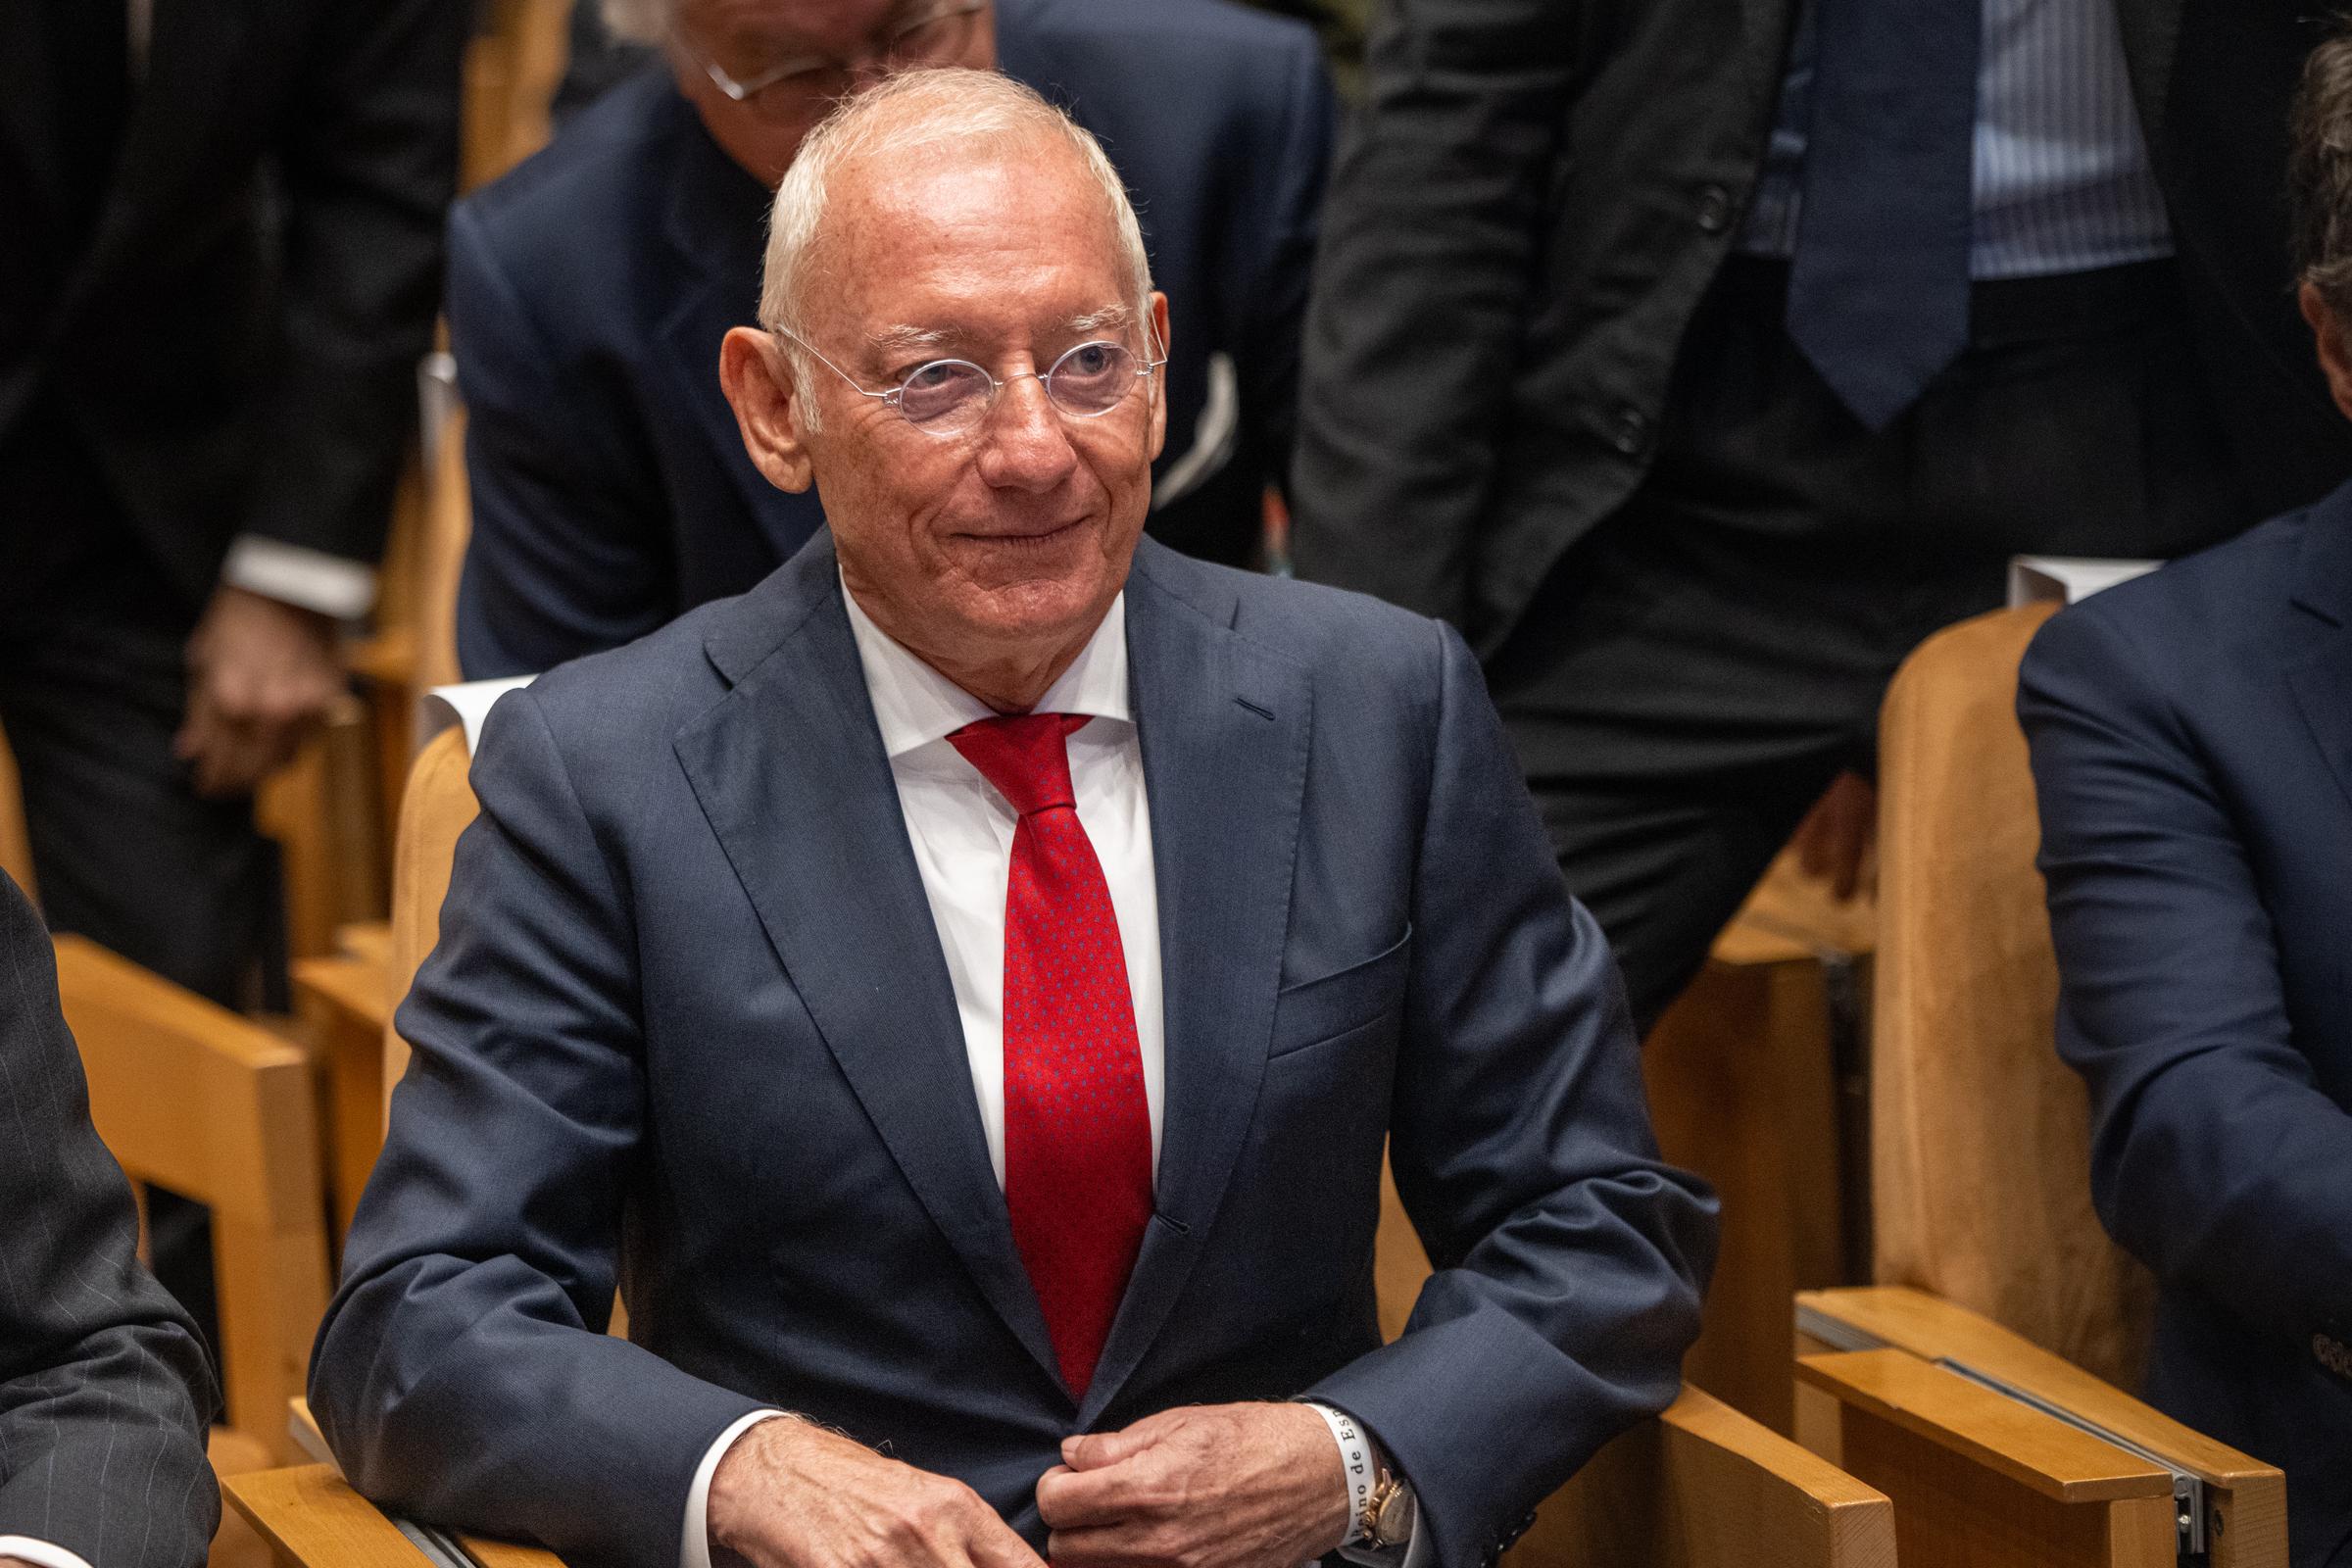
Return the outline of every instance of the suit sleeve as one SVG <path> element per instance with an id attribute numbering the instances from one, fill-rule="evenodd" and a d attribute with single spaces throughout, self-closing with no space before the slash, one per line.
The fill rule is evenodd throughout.
<path id="1" fill-rule="evenodd" d="M 1413 1485 L 1440 1562 L 1455 1568 L 1486 1561 L 1524 1527 L 1535 1506 L 1615 1434 L 1673 1401 L 1714 1256 L 1717 1203 L 1704 1183 L 1660 1161 L 1649 1126 L 1636 1038 L 1615 962 L 1595 922 L 1569 895 L 1466 646 L 1443 629 L 1438 718 L 1428 764 L 1433 781 L 1415 879 L 1405 1030 L 1395 1087 L 1390 1152 L 1399 1194 L 1436 1265 L 1400 1339 L 1353 1362 L 1310 1393 L 1363 1420 Z"/>
<path id="2" fill-rule="evenodd" d="M 1272 153 L 1250 148 L 1249 172 L 1257 189 L 1238 207 L 1252 216 L 1234 237 L 1250 252 L 1237 271 L 1245 281 L 1239 297 L 1248 313 L 1235 346 L 1243 415 L 1250 429 L 1250 447 L 1264 454 L 1278 482 L 1286 481 L 1296 443 L 1300 339 L 1306 315 L 1313 257 L 1337 122 L 1337 104 L 1320 50 L 1302 33 L 1296 38 L 1275 103 L 1281 119 L 1269 128 Z"/>
<path id="3" fill-rule="evenodd" d="M 2110 1233 L 2171 1287 L 2187 1290 L 2296 1345 L 2352 1330 L 2352 1118 L 2317 1087 L 2310 1061 L 2292 1041 L 2273 922 L 2226 805 L 2140 657 L 2095 602 L 2054 618 L 2035 639 L 2022 667 L 2019 713 L 2030 740 L 2043 833 L 2040 855 L 2061 979 L 2058 1050 L 2086 1082 L 2093 1105 L 2092 1183 L 2096 1208 Z"/>
<path id="4" fill-rule="evenodd" d="M 457 616 L 458 657 L 468 680 L 540 673 L 573 658 L 622 645 L 659 627 L 678 612 L 675 572 L 663 526 L 667 503 L 633 477 L 651 465 L 630 466 L 614 446 L 643 439 L 628 421 L 590 409 L 582 378 L 562 363 L 531 301 L 518 286 L 493 231 L 471 204 L 461 204 L 452 217 L 449 312 L 462 394 L 467 407 L 466 451 L 471 519 Z"/>
<path id="5" fill-rule="evenodd" d="M 219 1494 L 206 1458 L 205 1429 L 219 1405 L 213 1376 L 191 1322 L 136 1259 L 137 1221 L 128 1185 L 92 1127 L 80 1063 L 60 1010 L 53 956 L 38 918 L 12 883 L 0 875 L 0 1537 L 26 1535 L 111 1568 L 197 1568 L 219 1518 Z"/>
<path id="6" fill-rule="evenodd" d="M 471 7 L 464 0 L 343 0 L 319 9 L 313 48 L 295 68 L 302 87 L 284 108 L 273 143 L 284 195 L 280 335 L 262 463 L 243 530 L 252 535 L 370 564 L 380 556 L 396 478 L 416 417 L 417 363 L 431 346 L 441 274 L 443 221 L 456 182 L 461 62 Z"/>
<path id="7" fill-rule="evenodd" d="M 1293 473 L 1294 554 L 1301 576 L 1365 591 L 1463 626 L 1470 612 L 1468 569 L 1480 521 L 1493 497 L 1510 389 L 1530 310 L 1543 225 L 1569 104 L 1574 7 L 1557 0 L 1392 0 L 1371 38 L 1367 100 L 1346 139 L 1328 199 L 1304 348 L 1298 453 Z"/>
<path id="8" fill-rule="evenodd" d="M 343 1279 L 316 1344 L 309 1392 L 322 1430 L 354 1485 L 373 1499 L 417 1518 L 539 1541 L 576 1565 L 675 1562 L 696 1465 L 716 1438 L 759 1403 L 703 1381 L 606 1332 L 614 1295 L 618 1236 L 630 1172 L 648 1129 L 631 925 L 545 722 L 527 690 L 503 699 L 491 715 L 472 774 L 482 812 L 460 841 L 440 940 L 396 1018 L 415 1057 L 395 1096 L 387 1143 L 347 1240 Z"/>

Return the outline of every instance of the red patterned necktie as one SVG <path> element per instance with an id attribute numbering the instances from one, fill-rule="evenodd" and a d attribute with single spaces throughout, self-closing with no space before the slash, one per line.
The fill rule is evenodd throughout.
<path id="1" fill-rule="evenodd" d="M 1028 714 L 978 721 L 949 739 L 1020 814 L 1011 849 L 1005 911 L 1003 1016 L 1005 1195 L 1014 1240 L 1038 1297 L 1065 1384 L 1083 1399 L 1132 1269 L 1152 1208 L 1151 1131 L 1123 946 L 1104 875 L 1075 808 L 1065 742 L 1088 718 L 1077 714 Z"/>

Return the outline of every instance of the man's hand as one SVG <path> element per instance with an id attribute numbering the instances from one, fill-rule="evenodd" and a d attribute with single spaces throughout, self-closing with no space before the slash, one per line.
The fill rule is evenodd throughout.
<path id="1" fill-rule="evenodd" d="M 1801 870 L 1810 877 L 1829 881 L 1834 898 L 1840 903 L 1851 900 L 1866 880 L 1875 878 L 1875 834 L 1877 804 L 1875 784 L 1849 769 L 1838 774 L 1803 819 L 1792 838 Z"/>
<path id="2" fill-rule="evenodd" d="M 1239 1403 L 1179 1408 L 1145 1418 L 1121 1431 L 1067 1439 L 1061 1446 L 1065 1463 L 1042 1476 L 1036 1492 L 1042 1517 L 1051 1529 L 1050 1555 L 1057 1568 L 1290 1568 L 1337 1547 L 1348 1532 L 1348 1494 L 1338 1447 L 1320 1414 L 1298 1403 Z"/>
<path id="3" fill-rule="evenodd" d="M 225 584 L 217 590 L 187 645 L 187 714 L 173 744 L 175 756 L 193 764 L 193 783 L 200 795 L 223 799 L 248 793 L 267 775 L 284 763 L 345 687 L 331 619 L 316 612 Z"/>
<path id="4" fill-rule="evenodd" d="M 708 1499 L 708 1531 L 711 1542 L 760 1568 L 1044 1568 L 1036 1554 L 968 1486 L 888 1458 L 808 1421 L 787 1417 L 763 1421 L 738 1436 L 713 1474 Z"/>

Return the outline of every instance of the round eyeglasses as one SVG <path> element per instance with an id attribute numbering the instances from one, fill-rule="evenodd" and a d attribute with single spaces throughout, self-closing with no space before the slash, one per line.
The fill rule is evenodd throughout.
<path id="1" fill-rule="evenodd" d="M 875 65 L 886 72 L 950 60 L 961 55 L 990 0 L 943 0 L 934 4 L 910 7 L 886 23 L 864 51 L 849 59 L 811 53 L 787 59 L 744 79 L 732 75 L 673 24 L 671 40 L 727 99 L 760 111 L 797 109 L 808 100 L 846 97 L 855 89 L 859 72 Z M 770 89 L 790 83 L 792 94 L 771 94 Z"/>
<path id="2" fill-rule="evenodd" d="M 860 395 L 891 406 L 911 424 L 942 437 L 969 433 L 983 422 L 1005 384 L 1024 377 L 1039 379 L 1051 404 L 1068 418 L 1095 418 L 1111 412 L 1137 384 L 1166 363 L 1164 359 L 1140 359 L 1122 344 L 1105 340 L 1084 342 L 1064 352 L 1045 372 L 1019 371 L 1001 380 L 981 366 L 956 358 L 931 361 L 910 370 L 899 386 L 883 391 L 868 390 L 792 329 L 779 324 L 770 329 L 803 348 Z"/>

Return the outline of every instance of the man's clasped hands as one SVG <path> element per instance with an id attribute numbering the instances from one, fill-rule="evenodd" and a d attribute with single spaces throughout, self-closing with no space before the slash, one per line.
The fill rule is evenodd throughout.
<path id="1" fill-rule="evenodd" d="M 1169 1409 L 1115 1432 L 1073 1437 L 1061 1444 L 1062 1463 L 1040 1477 L 1036 1496 L 1055 1568 L 1226 1568 L 1305 1562 L 1337 1546 L 1347 1534 L 1348 1506 L 1340 1456 L 1321 1415 L 1303 1404 L 1237 1403 Z M 711 1542 L 757 1568 L 1039 1568 L 1040 1558 L 977 1493 L 960 1482 L 917 1469 L 806 1420 L 785 1417 L 761 1422 L 731 1446 L 713 1477 L 708 1504 Z"/>

